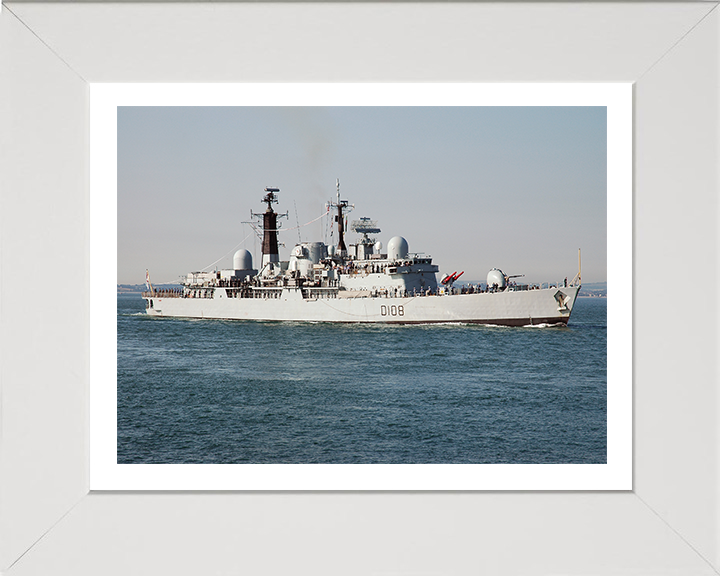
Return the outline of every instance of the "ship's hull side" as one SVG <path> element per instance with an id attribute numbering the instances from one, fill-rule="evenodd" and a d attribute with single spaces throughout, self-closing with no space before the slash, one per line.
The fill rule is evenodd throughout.
<path id="1" fill-rule="evenodd" d="M 217 289 L 213 298 L 170 298 L 147 297 L 148 304 L 153 303 L 147 310 L 148 314 L 158 316 L 273 321 L 368 323 L 470 323 L 511 326 L 547 324 L 567 324 L 579 290 L 578 286 L 536 290 L 392 298 L 374 297 L 303 299 L 300 289 L 286 288 L 277 298 L 227 298 L 224 289 Z"/>

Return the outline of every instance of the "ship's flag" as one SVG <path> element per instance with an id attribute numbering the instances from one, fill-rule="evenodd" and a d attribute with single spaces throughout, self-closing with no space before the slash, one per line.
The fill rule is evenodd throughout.
<path id="1" fill-rule="evenodd" d="M 150 270 L 146 269 L 146 287 L 148 291 L 150 288 L 150 282 L 149 271 Z"/>

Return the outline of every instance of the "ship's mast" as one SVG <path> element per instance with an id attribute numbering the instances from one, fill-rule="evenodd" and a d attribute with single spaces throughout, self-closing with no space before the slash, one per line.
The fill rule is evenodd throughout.
<path id="1" fill-rule="evenodd" d="M 279 253 L 277 236 L 278 228 L 277 218 L 282 217 L 287 217 L 287 214 L 278 214 L 272 209 L 272 204 L 278 202 L 277 194 L 280 188 L 267 187 L 263 190 L 267 193 L 263 198 L 263 202 L 267 203 L 267 208 L 263 214 L 255 214 L 251 212 L 251 216 L 263 217 L 263 230 L 262 257 L 261 266 L 263 267 L 267 264 L 273 262 L 279 262 Z"/>
<path id="2" fill-rule="evenodd" d="M 328 207 L 337 208 L 337 214 L 335 220 L 338 225 L 338 236 L 339 238 L 337 248 L 337 252 L 338 256 L 347 256 L 347 249 L 344 240 L 344 215 L 343 211 L 350 212 L 354 207 L 354 205 L 349 204 L 347 200 L 340 200 L 340 190 L 339 179 L 336 180 L 337 195 L 337 199 L 336 203 L 330 202 L 328 203 Z"/>

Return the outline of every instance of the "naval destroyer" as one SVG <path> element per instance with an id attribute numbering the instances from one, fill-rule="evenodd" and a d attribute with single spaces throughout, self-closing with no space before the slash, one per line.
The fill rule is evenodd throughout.
<path id="1" fill-rule="evenodd" d="M 202 272 L 194 272 L 182 277 L 180 289 L 156 290 L 146 276 L 147 291 L 143 293 L 147 314 L 155 316 L 276 321 L 367 323 L 470 323 L 508 326 L 567 325 L 580 288 L 580 271 L 570 283 L 566 279 L 553 285 L 522 285 L 496 267 L 489 271 L 485 285 L 454 286 L 462 272 L 445 275 L 438 281 L 439 268 L 429 256 L 410 252 L 407 241 L 401 236 L 391 237 L 383 254 L 383 245 L 370 236 L 381 232 L 375 221 L 363 217 L 351 222 L 350 229 L 361 236 L 354 244 L 345 245 L 346 214 L 354 207 L 340 197 L 338 181 L 337 201 L 327 203 L 327 211 L 336 218 L 337 243 L 309 242 L 295 244 L 288 261 L 280 261 L 278 245 L 278 218 L 288 215 L 275 212 L 279 189 L 267 187 L 262 201 L 267 205 L 265 212 L 251 215 L 259 218 L 257 230 L 262 237 L 262 259 L 258 269 L 253 268 L 252 256 L 248 250 L 238 250 L 233 256 L 233 268 Z"/>

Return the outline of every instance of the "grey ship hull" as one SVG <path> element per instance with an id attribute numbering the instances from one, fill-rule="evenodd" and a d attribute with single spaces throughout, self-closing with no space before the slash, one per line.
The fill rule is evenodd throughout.
<path id="1" fill-rule="evenodd" d="M 147 313 L 154 316 L 269 321 L 420 324 L 431 323 L 471 323 L 508 326 L 518 326 L 567 324 L 579 290 L 579 286 L 561 286 L 542 289 L 464 294 L 452 294 L 400 297 L 365 297 L 356 294 L 345 298 L 342 291 L 322 297 L 303 297 L 302 289 L 288 286 L 271 298 L 229 298 L 224 288 L 216 288 L 211 297 L 201 298 L 147 296 Z"/>

